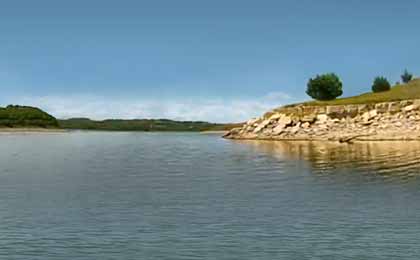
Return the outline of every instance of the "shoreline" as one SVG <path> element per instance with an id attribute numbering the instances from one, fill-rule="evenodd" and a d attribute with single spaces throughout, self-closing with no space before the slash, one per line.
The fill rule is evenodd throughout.
<path id="1" fill-rule="evenodd" d="M 408 100 L 396 102 L 388 102 L 372 104 L 327 106 L 310 106 L 304 105 L 293 107 L 283 107 L 269 112 L 258 118 L 250 120 L 241 127 L 233 129 L 222 137 L 229 139 L 244 140 L 297 141 L 297 140 L 308 141 L 337 141 L 341 143 L 347 143 L 355 141 L 420 141 L 420 99 L 415 100 Z"/>
<path id="2" fill-rule="evenodd" d="M 229 138 L 223 137 L 226 139 L 234 141 L 261 141 L 284 142 L 320 142 L 341 143 L 345 143 L 368 142 L 420 142 L 420 137 L 414 137 L 392 138 L 388 138 L 384 137 L 376 138 L 362 138 L 364 137 L 357 138 L 353 138 L 349 137 L 351 140 L 347 141 L 341 141 L 336 139 L 308 138 L 285 138 L 263 137 L 243 137 Z M 346 140 L 348 137 L 342 137 Z"/>
<path id="3" fill-rule="evenodd" d="M 51 128 L 0 128 L 0 134 L 3 133 L 66 133 L 78 131 L 85 132 L 116 132 L 139 133 L 194 133 L 206 135 L 219 135 L 223 136 L 225 134 L 230 131 L 219 130 L 199 131 L 154 131 L 132 130 L 117 130 L 95 129 L 71 129 L 59 128 L 55 129 Z"/>
<path id="4" fill-rule="evenodd" d="M 0 128 L 0 134 L 7 133 L 65 133 L 70 132 L 66 129 L 62 129 L 38 128 Z"/>

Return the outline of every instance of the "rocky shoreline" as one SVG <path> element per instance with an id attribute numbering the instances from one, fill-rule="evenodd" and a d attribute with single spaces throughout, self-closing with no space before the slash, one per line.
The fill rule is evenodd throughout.
<path id="1" fill-rule="evenodd" d="M 223 138 L 234 139 L 273 140 L 297 140 L 332 141 L 349 142 L 357 140 L 364 141 L 378 141 L 382 140 L 386 141 L 403 140 L 420 140 L 420 99 L 410 100 L 369 104 L 322 106 L 299 105 L 282 107 L 273 110 L 258 118 L 250 120 L 241 127 L 232 129 Z"/>

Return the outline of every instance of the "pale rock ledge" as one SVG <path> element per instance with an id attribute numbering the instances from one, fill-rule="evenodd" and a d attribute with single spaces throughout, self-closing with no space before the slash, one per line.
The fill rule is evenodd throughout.
<path id="1" fill-rule="evenodd" d="M 399 101 L 372 104 L 325 106 L 314 106 L 302 105 L 281 107 L 267 113 L 261 117 L 250 120 L 240 128 L 233 129 L 223 137 L 233 139 L 289 140 L 316 140 L 349 141 L 354 139 L 361 140 L 420 140 L 420 100 L 405 100 Z"/>

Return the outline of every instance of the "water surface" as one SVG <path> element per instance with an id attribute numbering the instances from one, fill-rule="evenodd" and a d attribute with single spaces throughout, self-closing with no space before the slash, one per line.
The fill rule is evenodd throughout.
<path id="1" fill-rule="evenodd" d="M 185 133 L 133 133 L 74 132 L 51 134 L 0 134 L 0 259 L 7 259 L 417 259 L 420 254 L 420 142 L 365 143 L 350 145 L 325 143 L 240 141 L 223 140 L 217 136 Z"/>

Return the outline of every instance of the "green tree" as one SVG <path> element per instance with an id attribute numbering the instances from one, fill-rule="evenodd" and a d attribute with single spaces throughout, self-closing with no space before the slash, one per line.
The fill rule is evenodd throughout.
<path id="1" fill-rule="evenodd" d="M 306 93 L 313 98 L 317 100 L 332 100 L 342 95 L 343 94 L 342 87 L 342 83 L 337 75 L 333 73 L 328 73 L 330 74 L 318 75 L 314 78 L 309 80 L 307 87 Z"/>
<path id="2" fill-rule="evenodd" d="M 376 93 L 377 92 L 381 92 L 390 90 L 391 86 L 388 80 L 384 77 L 378 76 L 380 77 L 376 77 L 372 86 L 372 91 Z"/>
<path id="3" fill-rule="evenodd" d="M 405 70 L 403 74 L 401 76 L 402 82 L 407 83 L 411 81 L 413 77 L 413 75 L 406 70 Z"/>

